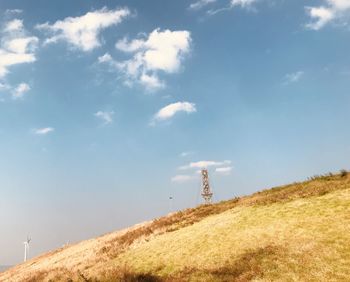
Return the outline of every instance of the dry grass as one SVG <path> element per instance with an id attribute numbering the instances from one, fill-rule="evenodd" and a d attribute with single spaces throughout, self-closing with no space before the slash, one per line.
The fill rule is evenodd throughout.
<path id="1" fill-rule="evenodd" d="M 308 181 L 262 191 L 249 196 L 226 201 L 216 204 L 189 209 L 124 230 L 71 246 L 45 255 L 0 274 L 0 281 L 162 281 L 276 281 L 347 281 L 345 277 L 350 277 L 350 196 L 350 180 L 347 171 L 340 174 L 317 176 Z"/>
<path id="2" fill-rule="evenodd" d="M 117 257 L 133 243 L 139 239 L 143 239 L 153 235 L 158 235 L 174 231 L 193 224 L 211 215 L 219 214 L 225 211 L 239 206 L 260 205 L 265 205 L 280 202 L 285 202 L 299 198 L 323 195 L 335 190 L 343 189 L 349 186 L 348 173 L 343 169 L 340 174 L 336 175 L 329 173 L 325 175 L 315 176 L 307 182 L 300 183 L 296 183 L 289 185 L 266 190 L 259 192 L 247 197 L 237 198 L 211 205 L 202 205 L 198 207 L 184 210 L 173 214 L 169 216 L 156 219 L 150 224 L 128 232 L 122 236 L 113 239 L 100 249 L 100 254 L 104 254 L 111 258 Z"/>

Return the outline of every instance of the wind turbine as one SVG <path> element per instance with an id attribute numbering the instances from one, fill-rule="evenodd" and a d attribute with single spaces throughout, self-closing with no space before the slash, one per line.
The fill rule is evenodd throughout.
<path id="1" fill-rule="evenodd" d="M 29 244 L 31 240 L 32 239 L 28 236 L 27 235 L 27 239 L 24 243 L 23 241 L 24 247 L 24 262 L 28 261 L 27 260 L 27 256 L 29 252 Z"/>

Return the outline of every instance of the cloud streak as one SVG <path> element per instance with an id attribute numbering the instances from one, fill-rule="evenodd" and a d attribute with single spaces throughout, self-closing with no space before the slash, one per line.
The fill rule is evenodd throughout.
<path id="1" fill-rule="evenodd" d="M 197 10 L 201 9 L 206 6 L 210 4 L 214 3 L 218 0 L 198 0 L 198 1 L 191 3 L 189 7 L 187 8 L 190 10 Z"/>
<path id="2" fill-rule="evenodd" d="M 177 102 L 168 105 L 160 109 L 154 116 L 152 122 L 156 122 L 163 121 L 171 119 L 174 115 L 180 112 L 184 112 L 188 114 L 193 113 L 197 111 L 196 106 L 194 103 L 184 102 Z"/>
<path id="3" fill-rule="evenodd" d="M 231 8 L 237 7 L 241 7 L 242 8 L 247 9 L 251 8 L 253 4 L 254 4 L 259 0 L 231 0 L 230 5 Z"/>
<path id="4" fill-rule="evenodd" d="M 216 167 L 215 172 L 223 175 L 230 175 L 233 168 L 232 166 L 226 166 L 228 167 L 223 167 L 217 168 Z"/>
<path id="5" fill-rule="evenodd" d="M 239 8 L 247 10 L 254 10 L 254 5 L 260 0 L 230 0 L 227 5 L 216 9 L 211 9 L 207 11 L 208 16 L 212 16 L 222 12 L 231 10 L 238 7 Z"/>
<path id="6" fill-rule="evenodd" d="M 231 162 L 230 160 L 226 160 L 224 161 L 204 161 L 192 162 L 186 165 L 182 166 L 181 166 L 177 169 L 181 170 L 196 169 L 201 169 L 211 167 L 217 167 L 231 164 Z"/>
<path id="7" fill-rule="evenodd" d="M 173 182 L 182 183 L 190 181 L 196 178 L 194 175 L 177 175 L 171 178 L 172 183 Z"/>
<path id="8" fill-rule="evenodd" d="M 34 130 L 34 133 L 37 135 L 46 135 L 52 132 L 54 132 L 54 128 L 50 127 L 44 127 L 46 128 L 41 128 Z"/>

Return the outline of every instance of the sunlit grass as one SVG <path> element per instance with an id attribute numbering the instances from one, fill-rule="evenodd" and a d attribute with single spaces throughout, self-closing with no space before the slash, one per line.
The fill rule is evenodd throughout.
<path id="1" fill-rule="evenodd" d="M 189 209 L 126 229 L 60 249 L 31 260 L 0 275 L 0 281 L 163 281 L 329 281 L 348 281 L 350 274 L 350 176 L 343 171 L 341 174 L 317 176 L 305 182 L 293 184 L 262 191 L 249 196 L 226 201 L 216 204 Z"/>
<path id="2" fill-rule="evenodd" d="M 162 235 L 129 250 L 117 259 L 116 264 L 125 263 L 136 272 L 145 273 L 152 273 L 165 278 L 170 277 L 192 277 L 196 279 L 207 277 L 209 280 L 235 276 L 236 279 L 252 279 L 273 280 L 277 279 L 298 281 L 302 280 L 329 281 L 334 279 L 346 281 L 350 275 L 350 189 L 335 192 L 319 197 L 300 199 L 286 203 L 277 203 L 264 206 L 238 207 L 218 215 L 209 217 L 198 223 L 173 232 Z"/>

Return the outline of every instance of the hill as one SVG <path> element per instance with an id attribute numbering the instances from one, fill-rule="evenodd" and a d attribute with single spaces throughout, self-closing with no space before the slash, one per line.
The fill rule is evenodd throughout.
<path id="1" fill-rule="evenodd" d="M 0 272 L 2 272 L 10 268 L 12 266 L 4 265 L 0 265 Z"/>
<path id="2" fill-rule="evenodd" d="M 0 281 L 174 281 L 349 281 L 350 272 L 350 176 L 345 171 L 340 174 L 320 176 L 301 183 L 296 183 L 259 192 L 252 195 L 218 203 L 185 210 L 126 229 L 59 249 L 31 260 L 0 274 Z"/>

